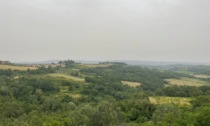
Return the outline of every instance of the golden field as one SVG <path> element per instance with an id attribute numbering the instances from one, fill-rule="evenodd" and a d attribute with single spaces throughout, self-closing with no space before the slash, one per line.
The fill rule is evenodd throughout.
<path id="1" fill-rule="evenodd" d="M 0 65 L 0 69 L 5 69 L 18 70 L 24 71 L 29 70 L 27 69 L 34 70 L 38 68 L 36 67 L 24 66 L 20 66 L 6 65 Z"/>
<path id="2" fill-rule="evenodd" d="M 191 98 L 177 97 L 173 97 L 159 96 L 155 96 L 153 97 L 149 97 L 150 102 L 153 104 L 172 104 L 182 106 L 187 106 L 185 105 L 189 106 L 190 105 L 190 101 L 193 100 Z"/>
<path id="3" fill-rule="evenodd" d="M 203 79 L 207 79 L 210 78 L 210 76 L 206 75 L 194 75 L 194 77 Z"/>
<path id="4" fill-rule="evenodd" d="M 136 87 L 141 85 L 141 83 L 135 82 L 126 81 L 122 81 L 120 82 L 124 85 L 127 85 L 131 87 Z"/>
<path id="5" fill-rule="evenodd" d="M 198 79 L 186 78 L 183 78 L 179 79 L 166 79 L 166 80 L 169 84 L 170 85 L 185 86 L 197 86 L 197 87 L 201 86 L 208 85 L 208 83 L 204 81 Z"/>
<path id="6" fill-rule="evenodd" d="M 85 79 L 83 78 L 75 77 L 70 75 L 58 73 L 54 73 L 52 74 L 48 74 L 49 76 L 54 77 L 59 77 L 71 80 L 75 81 L 84 82 L 85 82 Z"/>

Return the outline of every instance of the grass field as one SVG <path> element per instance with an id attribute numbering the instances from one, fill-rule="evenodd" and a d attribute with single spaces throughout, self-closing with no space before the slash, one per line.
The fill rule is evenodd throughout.
<path id="1" fill-rule="evenodd" d="M 180 79 L 166 79 L 166 80 L 169 84 L 170 85 L 185 86 L 198 86 L 196 87 L 207 85 L 209 84 L 204 81 L 198 79 L 186 78 L 182 78 Z"/>
<path id="2" fill-rule="evenodd" d="M 125 81 L 121 81 L 122 84 L 127 85 L 131 87 L 136 87 L 141 85 L 141 83 L 135 82 Z"/>
<path id="3" fill-rule="evenodd" d="M 71 80 L 75 81 L 84 82 L 85 82 L 85 79 L 77 77 L 75 77 L 70 75 L 58 73 L 54 73 L 52 74 L 48 74 L 49 76 L 54 77 L 59 77 Z"/>
<path id="4" fill-rule="evenodd" d="M 210 76 L 206 75 L 194 75 L 194 77 L 203 79 L 207 79 L 210 78 Z"/>
<path id="5" fill-rule="evenodd" d="M 38 68 L 36 67 L 22 66 L 17 66 L 7 65 L 0 65 L 0 69 L 5 69 L 18 70 L 24 71 L 29 70 L 27 69 L 34 70 Z"/>
<path id="6" fill-rule="evenodd" d="M 185 105 L 189 106 L 190 105 L 190 101 L 193 99 L 189 98 L 177 97 L 166 97 L 160 96 L 157 96 L 153 97 L 149 97 L 150 102 L 153 104 L 172 104 L 182 106 L 187 106 Z"/>

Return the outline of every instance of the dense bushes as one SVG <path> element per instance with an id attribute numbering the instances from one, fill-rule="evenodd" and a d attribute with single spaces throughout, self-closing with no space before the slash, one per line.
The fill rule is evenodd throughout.
<path id="1" fill-rule="evenodd" d="M 165 82 L 164 79 L 171 78 L 177 78 L 182 77 L 182 75 L 167 71 L 163 71 L 133 66 L 128 66 L 124 64 L 120 64 L 102 68 L 84 68 L 78 73 L 86 77 L 84 82 L 77 82 L 69 79 L 61 78 L 54 78 L 46 75 L 49 71 L 40 71 L 35 73 L 28 71 L 22 73 L 18 71 L 0 71 L 0 99 L 0 125 L 9 126 L 19 125 L 24 126 L 30 125 L 37 126 L 77 126 L 81 125 L 92 126 L 164 126 L 183 126 L 187 125 L 192 126 L 209 126 L 210 110 L 210 96 L 207 96 L 210 90 L 209 86 L 194 87 L 184 86 L 172 86 L 164 87 Z M 159 95 L 175 97 L 192 97 L 191 106 L 180 106 L 172 104 L 152 104 L 149 98 L 149 95 Z M 121 83 L 122 80 L 138 82 L 142 83 L 142 85 L 136 88 L 130 87 Z M 73 62 L 69 61 L 69 68 L 74 67 Z"/>
<path id="2" fill-rule="evenodd" d="M 189 86 L 169 86 L 167 87 L 166 87 L 162 89 L 156 91 L 156 95 L 162 95 L 174 97 L 193 97 L 205 95 L 209 95 L 210 87 L 210 86 L 203 86 L 199 87 Z"/>
<path id="3" fill-rule="evenodd" d="M 159 70 L 146 68 L 141 67 L 137 66 L 119 65 L 114 65 L 107 68 L 94 68 L 84 69 L 80 71 L 86 74 L 102 77 L 106 80 L 114 81 L 118 81 L 119 82 L 123 80 L 130 81 L 138 82 L 142 83 L 141 88 L 142 88 L 146 91 L 153 91 L 159 88 L 163 88 L 165 83 L 164 79 L 171 78 L 175 78 L 180 77 L 180 75 L 175 73 L 169 72 L 170 71 L 160 72 Z M 91 79 L 93 78 L 86 78 L 86 81 L 97 81 L 96 79 L 92 80 Z"/>

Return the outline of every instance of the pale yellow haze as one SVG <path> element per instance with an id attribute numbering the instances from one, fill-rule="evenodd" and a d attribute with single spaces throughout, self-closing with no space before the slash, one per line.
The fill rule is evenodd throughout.
<path id="1" fill-rule="evenodd" d="M 54 59 L 67 59 L 100 60 L 126 60 L 171 61 L 202 62 L 210 62 L 210 58 L 208 58 L 210 51 L 210 0 L 0 0 L 0 60 L 7 60 L 19 62 L 22 61 L 38 61 Z"/>

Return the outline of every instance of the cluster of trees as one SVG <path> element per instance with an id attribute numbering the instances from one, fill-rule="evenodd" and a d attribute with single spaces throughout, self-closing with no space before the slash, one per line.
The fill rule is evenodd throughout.
<path id="1" fill-rule="evenodd" d="M 10 79 L 2 78 L 0 85 L 1 85 L 0 92 L 0 125 L 41 125 L 52 126 L 56 125 L 60 126 L 71 126 L 83 125 L 92 126 L 123 125 L 131 121 L 142 122 L 142 123 L 146 121 L 150 118 L 151 114 L 150 110 L 154 109 L 154 105 L 150 103 L 146 95 L 137 95 L 132 99 L 124 98 L 121 101 L 118 95 L 124 91 L 126 92 L 126 88 L 120 86 L 120 84 L 116 84 L 116 86 L 112 86 L 111 83 L 107 85 L 106 81 L 99 87 L 95 87 L 95 90 L 90 90 L 91 86 L 98 85 L 97 81 L 102 83 L 102 80 L 93 81 L 89 84 L 82 87 L 77 84 L 79 82 L 70 82 L 65 80 L 53 79 L 48 77 L 32 76 L 28 76 L 26 77 L 22 77 L 18 79 Z M 71 91 L 77 90 L 81 90 L 82 97 L 77 99 L 71 98 L 73 97 L 67 95 L 56 97 L 59 92 L 59 86 L 66 86 L 70 87 Z M 114 94 L 118 89 L 118 93 Z M 110 93 L 108 89 L 112 90 Z M 125 93 L 124 95 L 129 95 Z"/>
<path id="2" fill-rule="evenodd" d="M 92 99 L 96 100 L 97 96 L 104 97 L 108 96 L 113 97 L 117 100 L 122 100 L 127 98 L 130 97 L 129 94 L 130 91 L 131 93 L 131 89 L 129 90 L 128 86 L 124 85 L 117 81 L 112 81 L 97 77 L 98 78 L 86 77 L 85 79 L 89 84 L 84 87 L 81 93 L 85 95 L 87 95 Z"/>
<path id="3" fill-rule="evenodd" d="M 73 60 L 71 60 L 67 59 L 69 60 L 59 61 L 60 66 L 62 66 L 62 65 L 68 68 L 72 68 L 76 66 L 74 65 L 79 63 L 77 63 Z"/>
<path id="4" fill-rule="evenodd" d="M 209 122 L 207 118 L 209 117 L 209 113 L 207 112 L 210 112 L 208 109 L 208 111 L 204 113 L 203 110 L 204 109 L 198 109 L 200 110 L 194 108 L 188 109 L 180 108 L 177 106 L 172 105 L 168 104 L 163 104 L 165 105 L 161 105 L 157 106 L 155 111 L 153 114 L 152 119 L 152 123 L 147 123 L 144 125 L 149 126 L 188 126 L 186 125 L 195 126 L 209 126 Z"/>
<path id="5" fill-rule="evenodd" d="M 202 66 L 197 66 L 189 67 L 187 70 L 197 74 L 201 74 L 210 75 L 210 66 L 204 66 L 200 65 Z"/>
<path id="6" fill-rule="evenodd" d="M 0 75 L 3 76 L 7 76 L 8 77 L 12 75 L 13 73 L 14 72 L 10 69 L 5 69 L 7 70 L 0 69 Z"/>
<path id="7" fill-rule="evenodd" d="M 49 66 L 50 67 L 46 68 L 43 66 L 41 67 L 37 67 L 39 68 L 35 70 L 31 70 L 29 69 L 27 70 L 27 74 L 41 74 L 54 73 L 56 70 L 57 69 L 59 68 L 53 68 Z"/>
<path id="8" fill-rule="evenodd" d="M 29 75 L 42 74 L 53 73 L 55 72 L 57 68 L 48 67 L 48 68 L 43 67 L 39 67 L 39 68 L 35 70 L 31 70 L 29 69 L 26 71 L 14 70 L 8 69 L 2 70 L 4 69 L 0 69 L 0 75 L 3 76 L 8 76 L 6 77 L 15 76 Z"/>
<path id="9" fill-rule="evenodd" d="M 119 82 L 123 80 L 142 83 L 141 88 L 147 91 L 153 91 L 159 88 L 163 88 L 165 83 L 164 79 L 171 78 L 178 78 L 182 76 L 184 76 L 173 72 L 167 71 L 162 72 L 156 69 L 153 69 L 145 68 L 137 66 L 121 65 L 113 65 L 107 68 L 99 68 L 101 67 L 95 68 L 90 68 L 81 70 L 82 73 L 94 76 L 100 76 L 104 78 L 106 80 L 114 81 L 118 81 Z"/>
<path id="10" fill-rule="evenodd" d="M 168 96 L 175 97 L 192 97 L 204 95 L 210 95 L 210 86 L 203 86 L 199 87 L 189 86 L 169 86 L 167 87 L 166 87 L 162 89 L 160 89 L 156 91 L 156 95 Z"/>

